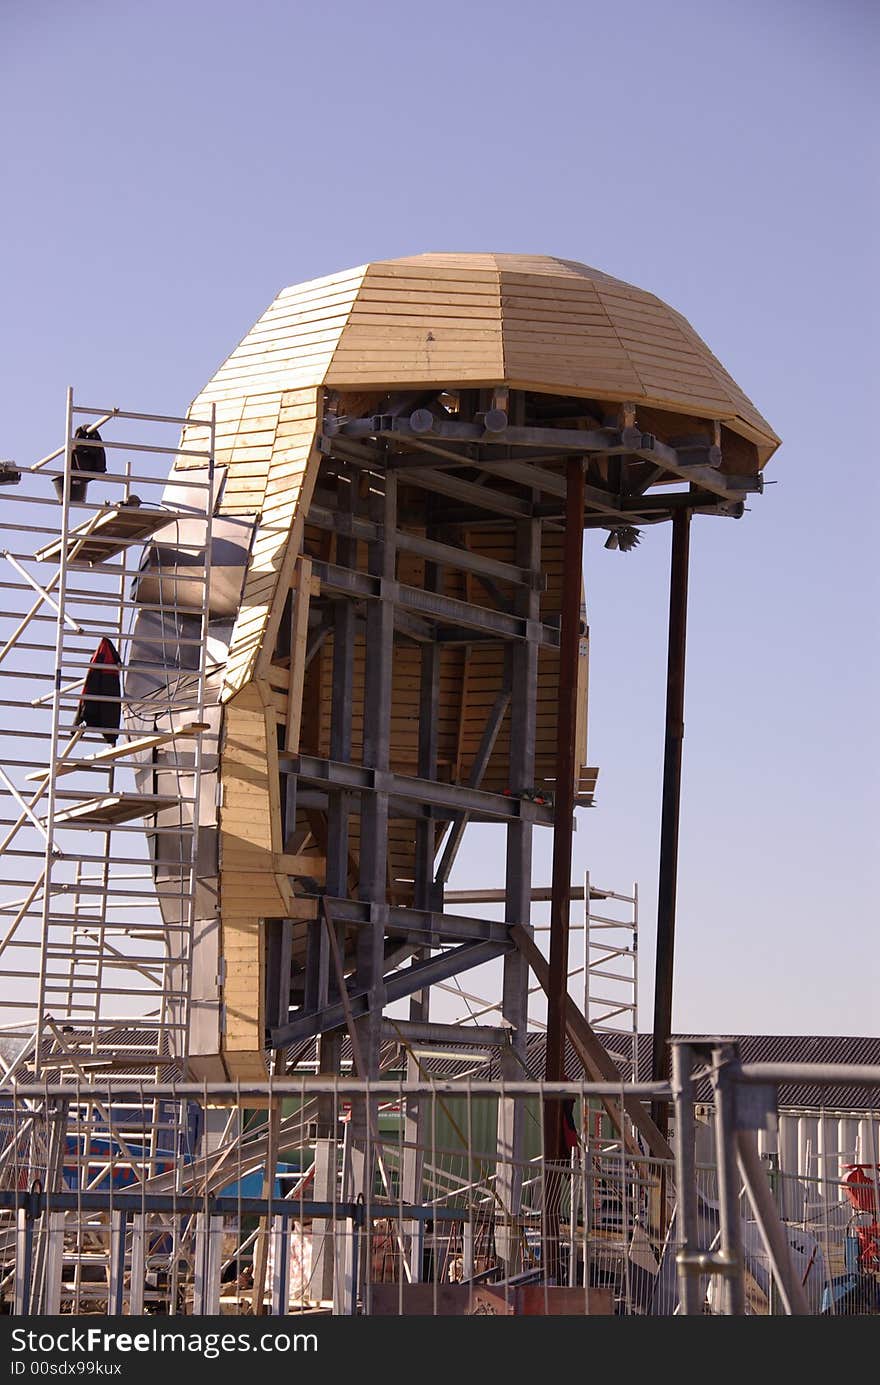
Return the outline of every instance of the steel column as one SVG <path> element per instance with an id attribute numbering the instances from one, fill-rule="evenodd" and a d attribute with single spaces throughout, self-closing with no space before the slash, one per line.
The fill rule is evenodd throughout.
<path id="1" fill-rule="evenodd" d="M 381 595 L 379 600 L 369 603 L 366 618 L 366 641 L 367 655 L 364 680 L 363 742 L 363 766 L 383 772 L 389 770 L 394 634 L 394 601 Z M 359 930 L 357 945 L 357 987 L 369 994 L 369 1011 L 359 1026 L 362 1051 L 367 1070 L 364 1076 L 377 1077 L 383 1004 L 382 981 L 384 966 L 384 927 L 381 915 Z M 389 794 L 386 790 L 361 795 L 359 897 L 371 905 L 385 906 L 387 896 L 387 849 Z M 387 585 L 393 587 L 395 575 L 395 535 L 397 511 L 397 482 L 394 473 L 385 473 L 384 521 L 380 537 L 371 547 L 369 562 L 371 574 L 379 580 L 381 593 Z"/>
<path id="2" fill-rule="evenodd" d="M 675 513 L 672 522 L 672 541 L 668 643 L 666 720 L 657 917 L 657 943 L 653 1032 L 652 1075 L 655 1080 L 663 1080 L 669 1073 L 668 1046 L 672 1028 L 674 953 L 684 709 L 690 511 L 685 509 Z M 652 1113 L 655 1123 L 665 1136 L 668 1129 L 668 1105 L 656 1102 Z"/>
<path id="3" fill-rule="evenodd" d="M 350 762 L 352 751 L 352 709 L 356 626 L 354 601 L 345 595 L 332 603 L 333 655 L 331 695 L 330 754 L 335 761 Z M 328 793 L 325 889 L 332 895 L 349 896 L 349 824 L 353 794 L 343 789 Z M 337 1136 L 338 1116 L 335 1100 L 319 1097 L 315 1150 L 315 1198 L 326 1202 L 337 1198 L 338 1161 Z M 306 1009 L 326 1007 L 331 990 L 329 939 L 320 915 L 309 926 Z M 335 1223 L 319 1221 L 313 1239 L 313 1282 L 318 1299 L 326 1301 L 334 1297 Z M 318 1063 L 320 1072 L 337 1073 L 339 1069 L 341 1035 L 337 1032 L 318 1035 Z M 356 482 L 340 478 L 337 483 L 339 513 L 352 516 L 356 508 Z M 343 567 L 354 567 L 358 558 L 355 539 L 339 535 L 336 540 L 336 562 Z M 344 932 L 339 940 L 344 948 Z"/>
<path id="4" fill-rule="evenodd" d="M 549 977 L 545 1066 L 545 1081 L 565 1081 L 566 1018 L 568 987 L 572 846 L 576 777 L 575 753 L 583 559 L 584 470 L 582 458 L 571 458 L 566 465 L 566 515 L 563 554 L 563 579 L 560 648 L 550 926 Z M 562 1167 L 566 1157 L 561 1102 L 545 1101 L 543 1113 L 545 1260 L 550 1282 L 561 1283 L 559 1227 L 563 1181 Z"/>
<path id="5" fill-rule="evenodd" d="M 434 638 L 421 644 L 418 743 L 418 776 L 423 779 L 436 780 L 439 730 L 440 674 L 440 646 Z M 421 1201 L 424 1163 L 424 1110 L 420 1100 L 408 1098 L 405 1103 L 404 1126 L 405 1143 L 402 1155 L 402 1195 L 409 1204 Z M 442 905 L 442 885 L 438 890 L 434 882 L 434 863 L 438 825 L 431 816 L 417 819 L 414 873 L 414 904 L 417 909 L 432 910 L 436 903 Z M 418 1282 L 421 1277 L 421 1262 L 419 1225 L 410 1221 L 402 1228 L 408 1252 L 411 1282 Z M 416 1026 L 428 1022 L 430 1010 L 430 989 L 426 988 L 413 993 L 410 999 L 409 1022 Z M 435 561 L 425 561 L 424 584 L 426 590 L 437 592 L 442 590 L 442 569 Z M 416 1058 L 408 1048 L 406 1060 L 406 1081 L 417 1082 L 421 1075 Z M 414 961 L 427 957 L 435 938 L 429 937 L 427 946 L 415 951 Z"/>
<path id="6" fill-rule="evenodd" d="M 145 1276 L 146 1270 L 147 1220 L 146 1213 L 135 1213 L 131 1219 L 130 1281 L 129 1302 L 129 1316 L 141 1316 L 144 1311 Z"/>
<path id="7" fill-rule="evenodd" d="M 538 659 L 538 640 L 529 638 L 516 644 L 511 653 L 511 679 L 509 787 L 514 795 L 533 789 L 535 757 Z M 503 1095 L 498 1104 L 498 1166 L 496 1188 L 504 1220 L 495 1240 L 509 1275 L 518 1269 L 519 1237 L 516 1227 L 521 1198 L 523 1143 L 523 1113 L 520 1104 Z M 525 1053 L 528 1013 L 528 963 L 517 949 L 504 956 L 501 1013 L 512 1028 L 511 1041 L 501 1053 L 501 1073 L 504 1080 L 520 1079 L 526 1070 Z M 529 928 L 530 921 L 533 825 L 521 819 L 510 824 L 507 831 L 504 921 Z M 518 523 L 516 534 L 516 564 L 536 574 L 541 572 L 541 521 L 530 519 Z M 516 605 L 528 631 L 537 631 L 540 612 L 540 593 L 533 587 L 519 593 Z"/>
<path id="8" fill-rule="evenodd" d="M 272 1239 L 273 1260 L 271 1290 L 271 1306 L 270 1311 L 273 1316 L 284 1316 L 288 1314 L 290 1294 L 290 1239 L 291 1231 L 288 1219 L 276 1216 L 273 1220 Z"/>
<path id="9" fill-rule="evenodd" d="M 197 1316 L 218 1316 L 220 1311 L 220 1270 L 223 1229 L 223 1217 L 200 1212 L 196 1217 L 195 1243 L 194 1250 L 195 1266 L 193 1308 L 193 1314 Z"/>
<path id="10" fill-rule="evenodd" d="M 550 920 L 549 979 L 545 1065 L 545 1081 L 565 1081 L 566 1009 L 568 986 L 572 846 L 576 777 L 575 752 L 583 558 L 584 469 L 581 459 L 572 459 L 567 463 L 566 490 L 566 521 L 563 556 L 563 579 L 557 724 L 556 767 Z M 545 1114 L 545 1159 L 554 1160 L 564 1157 L 561 1110 L 557 1102 Z"/>
<path id="11" fill-rule="evenodd" d="M 110 1240 L 109 1283 L 107 1315 L 121 1316 L 123 1311 L 123 1299 L 127 1217 L 126 1211 L 113 1210 L 110 1215 Z"/>

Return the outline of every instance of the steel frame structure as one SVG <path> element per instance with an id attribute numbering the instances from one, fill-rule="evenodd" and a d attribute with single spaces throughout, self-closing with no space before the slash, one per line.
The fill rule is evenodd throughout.
<path id="1" fill-rule="evenodd" d="M 456 422 L 403 393 L 383 415 L 346 421 L 326 396 L 320 472 L 305 517 L 306 530 L 333 538 L 327 555 L 307 555 L 316 590 L 304 632 L 304 669 L 332 634 L 332 670 L 327 753 L 288 735 L 279 749 L 285 861 L 299 860 L 298 815 L 322 824 L 323 880 L 290 866 L 294 918 L 259 921 L 266 926 L 266 1037 L 278 1074 L 296 1070 L 308 1045 L 316 1048 L 317 1087 L 310 1100 L 319 1300 L 339 1299 L 328 1207 L 354 1205 L 378 1171 L 391 1195 L 373 1101 L 390 1032 L 405 1044 L 411 1083 L 421 1075 L 414 1045 L 434 1039 L 497 1053 L 501 1072 L 493 1194 L 503 1211 L 495 1229 L 498 1258 L 508 1279 L 521 1272 L 525 1107 L 513 1093 L 525 1070 L 530 968 L 547 998 L 551 1081 L 544 1085 L 544 1169 L 551 1181 L 563 1177 L 560 1092 L 566 1040 L 572 1044 L 614 1123 L 623 1158 L 638 1159 L 641 1141 L 661 1162 L 671 1152 L 641 1099 L 668 1100 L 667 1086 L 626 1090 L 591 1021 L 611 1018 L 591 984 L 608 976 L 601 959 L 632 958 L 632 998 L 616 1008 L 635 1019 L 637 899 L 584 888 L 584 1011 L 570 996 L 571 825 L 574 807 L 586 803 L 573 758 L 581 585 L 567 582 L 559 619 L 542 619 L 542 532 L 564 527 L 568 569 L 580 571 L 583 529 L 672 518 L 678 533 L 694 511 L 738 516 L 761 479 L 722 476 L 717 446 L 691 447 L 687 456 L 635 428 L 625 405 L 615 426 L 590 431 L 525 426 L 526 393 L 462 391 Z M 69 391 L 64 446 L 35 464 L 27 480 L 57 479 L 61 525 L 47 524 L 33 493 L 13 497 L 35 507 L 16 532 L 45 538 L 37 553 L 5 553 L 15 578 L 6 588 L 37 595 L 0 650 L 0 676 L 43 679 L 50 687 L 30 705 L 23 734 L 35 749 L 7 759 L 2 782 L 10 807 L 2 856 L 21 863 L 7 883 L 27 893 L 2 906 L 11 922 L 0 948 L 37 954 L 38 966 L 12 973 L 32 986 L 29 1013 L 6 1032 L 26 1045 L 10 1059 L 4 1081 L 132 1071 L 155 1080 L 133 1120 L 150 1135 L 136 1142 L 123 1126 L 112 1155 L 151 1198 L 194 1178 L 200 1154 L 186 1175 L 157 1170 L 164 1115 L 156 1079 L 186 1061 L 205 740 L 216 422 L 80 407 Z M 159 525 L 174 518 L 173 488 L 203 492 L 194 582 L 202 587 L 188 693 L 173 702 L 174 727 L 94 752 L 79 721 L 90 642 L 99 634 L 125 648 L 133 612 L 145 610 L 137 554 Z M 460 643 L 503 650 L 504 677 L 465 782 L 444 783 L 437 767 L 441 652 Z M 468 822 L 498 822 L 507 836 L 502 922 L 456 914 L 447 881 Z M 431 1020 L 429 991 L 494 958 L 503 966 L 498 1025 L 454 1029 Z M 426 1171 L 423 1094 L 413 1088 L 404 1113 L 408 1135 L 399 1171 L 399 1251 L 415 1275 Z M 261 1304 L 268 1256 L 271 1172 L 294 1133 L 274 1107 L 259 1138 L 232 1123 L 223 1144 L 227 1156 L 262 1160 L 265 1181 L 254 1301 Z M 392 767 L 391 718 L 395 641 L 419 647 L 416 774 Z M 539 657 L 560 652 L 556 803 L 534 795 Z M 187 746 L 187 787 L 163 803 L 128 786 L 139 754 L 178 738 Z M 555 828 L 549 964 L 536 946 L 531 918 L 533 832 L 541 825 Z M 176 881 L 176 922 L 157 915 L 161 887 L 133 842 L 145 815 L 153 843 L 164 831 L 184 844 Z M 86 1173 L 78 1207 L 88 1212 L 107 1167 L 92 1160 L 115 1112 L 98 1101 L 76 1107 L 77 1152 Z M 497 526 L 499 514 L 513 534 L 513 562 L 446 541 L 450 525 Z M 409 824 L 415 845 L 411 904 L 397 901 L 389 869 L 389 823 Z M 343 1148 L 333 1108 L 344 1028 L 349 1032 L 356 1076 L 372 1086 L 355 1093 Z M 632 947 L 593 943 L 593 931 L 613 923 L 591 909 L 598 897 L 633 905 Z M 185 427 L 187 445 L 83 436 L 81 419 L 98 426 Z M 486 789 L 482 781 L 504 718 L 510 726 L 506 792 Z M 137 455 L 142 470 L 88 471 L 82 452 L 96 446 Z M 117 488 L 111 505 L 84 504 L 85 524 L 70 521 L 76 480 Z M 680 781 L 667 761 L 664 860 L 674 855 Z M 360 759 L 353 754 L 356 644 L 362 630 L 365 646 Z M 483 594 L 460 599 L 443 592 L 444 567 L 472 575 Z M 544 1208 L 544 1255 L 561 1282 L 558 1218 Z M 193 457 L 205 473 L 150 474 L 152 457 Z M 427 522 L 406 516 L 399 494 L 428 493 Z M 399 553 L 423 560 L 420 586 L 398 580 Z M 210 1280 L 211 1207 L 201 1228 L 202 1284 Z M 110 1235 L 111 1278 L 118 1287 L 125 1224 Z M 648 495 L 659 475 L 689 483 L 690 490 Z M 668 713 L 668 758 L 681 744 L 674 697 Z M 160 502 L 132 504 L 132 485 L 163 488 Z M 409 998 L 409 1019 L 388 1024 L 383 1007 Z M 597 485 L 610 459 L 620 494 Z M 674 871 L 665 888 L 668 925 L 674 921 Z M 683 624 L 669 679 L 683 671 Z M 163 828 L 157 813 L 170 808 L 181 820 Z M 359 857 L 353 874 L 350 844 L 356 823 Z M 88 850 L 88 831 L 100 832 L 102 849 Z M 199 427 L 207 433 L 204 449 L 189 446 Z M 33 629 L 52 632 L 42 643 L 23 637 Z M 125 1053 L 119 1031 L 136 1028 Z M 206 1161 L 204 1191 L 217 1172 Z M 347 1283 L 358 1282 L 349 1254 Z M 185 1136 L 181 1106 L 175 1139 Z M 481 484 L 454 474 L 477 471 Z M 124 692 L 97 701 L 125 703 Z"/>
<path id="2" fill-rule="evenodd" d="M 24 710 L 24 727 L 15 726 L 16 752 L 5 757 L 4 885 L 27 893 L 2 901 L 8 925 L 0 949 L 37 963 L 10 967 L 19 1018 L 3 1032 L 15 1044 L 4 1062 L 4 1085 L 28 1075 L 82 1082 L 90 1074 L 159 1076 L 185 1070 L 202 766 L 205 750 L 212 495 L 214 483 L 214 422 L 79 405 L 68 391 L 64 444 L 21 474 L 12 500 L 21 506 L 23 551 L 3 553 L 12 572 L 12 629 L 0 652 L 6 709 Z M 315 521 L 341 529 L 349 513 L 349 568 L 314 565 L 331 602 L 337 671 L 329 762 L 302 754 L 285 762 L 287 812 L 314 799 L 328 814 L 327 881 L 321 904 L 332 927 L 311 929 L 299 1019 L 284 1026 L 283 1001 L 275 1044 L 319 1039 L 319 1062 L 338 1063 L 338 1029 L 345 1020 L 365 1057 L 360 1075 L 379 1075 L 379 1046 L 389 1031 L 370 992 L 381 981 L 384 1001 L 395 999 L 395 979 L 383 977 L 388 954 L 375 941 L 399 932 L 398 959 L 416 958 L 396 975 L 400 996 L 411 995 L 410 1019 L 392 1030 L 409 1045 L 430 1031 L 428 988 L 492 957 L 503 958 L 502 1029 L 466 1029 L 458 1041 L 500 1052 L 507 1081 L 521 1078 L 527 1022 L 527 962 L 511 944 L 508 924 L 528 918 L 531 895 L 531 839 L 534 825 L 553 822 L 553 809 L 517 796 L 507 798 L 479 789 L 480 775 L 508 708 L 518 724 L 512 783 L 525 790 L 533 779 L 535 678 L 538 648 L 558 645 L 559 631 L 538 621 L 541 519 L 519 521 L 520 615 L 432 594 L 430 563 L 423 595 L 400 588 L 390 575 L 395 541 L 434 560 L 461 561 L 488 580 L 510 578 L 508 566 L 396 531 L 394 471 L 385 474 L 383 524 L 366 581 L 354 571 L 354 542 L 371 523 L 340 503 L 335 514 L 314 506 Z M 110 637 L 120 653 L 119 678 L 129 674 L 132 618 L 146 607 L 138 586 L 144 545 L 174 519 L 177 492 L 192 504 L 192 492 L 202 492 L 201 529 L 190 542 L 201 563 L 190 579 L 202 617 L 188 656 L 192 676 L 184 697 L 175 701 L 176 728 L 151 737 L 136 736 L 124 725 L 125 686 L 92 700 L 113 706 L 114 744 L 104 747 L 100 727 L 79 724 L 93 640 Z M 463 626 L 475 637 L 510 641 L 510 689 L 492 714 L 468 784 L 444 786 L 437 779 L 431 721 L 437 710 L 437 665 L 441 635 Z M 132 791 L 133 754 L 168 746 L 182 731 L 190 748 L 188 788 L 178 793 L 178 808 L 190 818 L 178 877 L 177 922 L 158 917 L 156 881 L 136 821 L 146 815 L 150 841 L 167 831 L 156 818 L 156 797 Z M 387 681 L 395 621 L 422 636 L 409 609 L 440 626 L 424 658 L 418 779 L 388 774 Z M 504 925 L 448 913 L 443 903 L 444 885 L 468 821 L 501 821 L 509 833 Z M 415 908 L 389 908 L 384 895 L 384 825 L 390 812 L 414 814 L 418 848 Z M 349 763 L 353 634 L 366 596 L 366 625 L 382 650 L 367 688 L 369 743 L 361 766 Z M 149 1095 L 134 1116 L 140 1139 L 122 1137 L 115 1156 L 142 1185 L 154 1178 L 167 1123 L 157 1096 Z M 516 1216 L 522 1178 L 522 1111 L 506 1097 L 500 1111 L 502 1195 Z M 75 1134 L 87 1171 L 85 1193 L 107 1173 L 104 1161 L 89 1162 L 119 1110 L 104 1103 L 76 1113 Z M 365 858 L 376 867 L 355 901 L 348 894 L 348 819 L 354 794 L 360 798 Z M 353 988 L 329 971 L 333 935 L 354 923 L 362 930 Z M 323 1196 L 336 1196 L 339 1167 L 335 1131 L 323 1137 L 320 1104 L 315 1107 Z M 204 477 L 154 473 L 156 463 L 182 449 L 165 434 L 186 424 L 186 456 L 204 464 Z M 414 1199 L 421 1184 L 421 1157 L 415 1148 L 401 1173 Z M 88 448 L 109 452 L 112 469 L 88 470 Z M 24 708 L 20 689 L 35 681 L 46 688 Z M 161 589 L 152 607 L 160 621 L 178 614 L 163 602 Z M 439 861 L 435 861 L 437 824 L 450 823 Z M 406 1115 L 417 1147 L 420 1128 L 416 1101 Z M 204 429 L 205 448 L 191 447 L 192 429 Z M 346 500 L 353 494 L 344 462 L 339 468 Z M 445 1041 L 455 1043 L 454 1026 L 439 1026 Z M 86 485 L 101 489 L 100 500 L 86 499 Z M 283 976 L 268 981 L 284 995 Z M 342 1176 L 358 1151 L 354 1140 Z"/>

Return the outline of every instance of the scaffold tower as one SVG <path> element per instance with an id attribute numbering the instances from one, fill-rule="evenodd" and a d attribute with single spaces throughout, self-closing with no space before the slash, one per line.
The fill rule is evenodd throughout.
<path id="1" fill-rule="evenodd" d="M 201 467 L 181 481 L 167 475 L 169 455 L 176 456 L 182 419 L 80 405 L 69 392 L 64 444 L 21 474 L 19 484 L 4 492 L 6 516 L 4 631 L 0 654 L 3 716 L 0 731 L 2 951 L 5 976 L 2 1037 L 7 1078 L 27 1071 L 36 1076 L 164 1072 L 181 1068 L 189 1022 L 202 779 L 217 746 L 206 717 L 207 690 L 213 675 L 209 653 L 210 511 L 214 429 L 209 410 L 191 454 Z M 173 589 L 160 565 L 168 544 L 190 561 L 186 572 L 175 572 Z"/>

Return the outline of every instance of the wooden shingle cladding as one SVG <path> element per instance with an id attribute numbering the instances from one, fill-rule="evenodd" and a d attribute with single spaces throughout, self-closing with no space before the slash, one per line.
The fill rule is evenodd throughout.
<path id="1" fill-rule="evenodd" d="M 487 384 L 504 378 L 499 276 L 490 256 L 474 256 L 462 264 L 442 262 L 444 257 L 429 257 L 430 263 L 402 261 L 369 266 L 324 380 L 328 386 L 347 389 L 395 386 L 411 388 L 443 382 Z"/>
<path id="2" fill-rule="evenodd" d="M 398 392 L 507 386 L 554 400 L 588 401 L 586 413 L 632 401 L 641 427 L 669 439 L 721 423 L 725 471 L 747 475 L 765 462 L 778 444 L 776 435 L 683 317 L 653 295 L 575 263 L 541 256 L 436 254 L 376 263 L 283 290 L 192 402 L 192 419 L 216 410 L 216 461 L 226 469 L 218 513 L 252 517 L 256 525 L 242 597 L 232 633 L 222 695 L 226 708 L 221 753 L 220 896 L 226 1067 L 235 1076 L 262 1071 L 265 1028 L 263 919 L 296 914 L 282 853 L 276 748 L 279 734 L 308 753 L 329 757 L 333 637 L 327 638 L 305 671 L 304 629 L 291 642 L 294 674 L 272 662 L 282 617 L 303 553 L 316 561 L 335 561 L 334 537 L 307 522 L 322 463 L 319 441 L 326 395 L 342 396 L 348 418 L 380 413 Z M 437 778 L 466 784 L 506 672 L 502 644 L 475 640 L 441 648 Z M 394 649 L 390 743 L 391 772 L 411 776 L 418 774 L 419 645 L 401 638 Z M 542 646 L 538 660 L 534 788 L 552 791 L 555 774 L 559 653 Z M 415 843 L 414 820 L 390 818 L 387 898 L 393 904 L 412 903 Z M 559 617 L 563 580 L 561 529 L 543 527 L 540 619 L 551 624 Z M 497 562 L 516 563 L 514 521 L 500 516 L 457 534 L 455 541 Z M 352 704 L 352 761 L 362 758 L 366 653 L 362 631 L 355 640 Z M 508 709 L 479 784 L 499 794 L 509 788 L 510 714 Z M 443 594 L 478 604 L 495 603 L 478 578 L 451 565 L 443 567 Z M 423 535 L 424 493 L 400 479 L 400 499 L 410 532 Z M 587 639 L 581 645 L 577 759 L 585 766 Z M 315 879 L 321 877 L 323 843 L 316 838 L 314 817 L 301 812 L 288 830 L 310 837 Z M 400 551 L 396 580 L 419 589 L 424 583 L 424 559 Z M 354 879 L 360 847 L 358 815 L 351 814 L 348 849 Z M 204 432 L 184 432 L 181 446 L 199 446 Z M 309 603 L 303 592 L 293 610 L 306 620 Z M 514 597 L 513 587 L 495 583 L 502 602 Z M 367 545 L 360 543 L 356 566 L 365 572 Z M 180 455 L 177 470 L 197 462 Z"/>

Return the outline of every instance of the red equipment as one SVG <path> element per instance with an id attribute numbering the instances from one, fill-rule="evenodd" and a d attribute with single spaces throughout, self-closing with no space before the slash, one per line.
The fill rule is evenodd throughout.
<path id="1" fill-rule="evenodd" d="M 843 1166 L 847 1171 L 842 1179 L 847 1197 L 855 1212 L 863 1218 L 870 1215 L 871 1221 L 859 1220 L 854 1227 L 859 1243 L 861 1269 L 866 1270 L 880 1270 L 880 1220 L 878 1216 L 878 1190 L 880 1186 L 880 1165 L 853 1164 Z"/>

